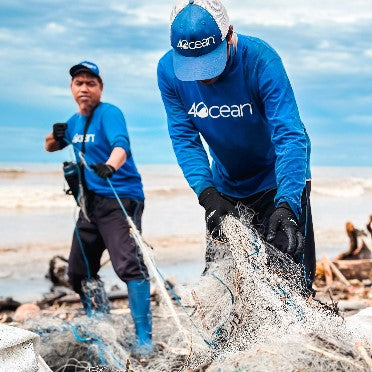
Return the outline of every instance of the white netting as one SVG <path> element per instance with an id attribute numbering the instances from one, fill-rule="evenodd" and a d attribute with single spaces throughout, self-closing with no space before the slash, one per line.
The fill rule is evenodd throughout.
<path id="1" fill-rule="evenodd" d="M 194 0 L 193 4 L 200 6 L 205 9 L 211 14 L 220 30 L 222 36 L 222 40 L 224 40 L 228 32 L 230 24 L 229 18 L 226 10 L 222 3 L 218 0 Z M 171 12 L 170 19 L 170 26 L 178 14 L 189 4 L 189 0 L 181 0 L 175 5 Z"/>
<path id="2" fill-rule="evenodd" d="M 40 334 L 43 347 L 41 354 L 54 371 L 88 371 L 90 366 L 101 366 L 97 371 L 125 370 L 130 371 L 233 371 L 369 371 L 371 348 L 367 341 L 356 331 L 348 327 L 342 318 L 331 309 L 315 301 L 309 301 L 301 268 L 282 253 L 263 242 L 255 230 L 250 227 L 249 216 L 243 222 L 227 217 L 223 223 L 223 231 L 226 237 L 226 243 L 208 241 L 208 249 L 215 258 L 195 284 L 174 287 L 184 308 L 176 307 L 185 331 L 178 331 L 168 309 L 161 300 L 159 306 L 153 306 L 155 351 L 153 355 L 140 359 L 130 357 L 130 350 L 134 340 L 134 331 L 130 317 L 114 315 L 98 318 L 78 317 L 70 323 L 53 319 L 40 319 L 27 326 Z"/>

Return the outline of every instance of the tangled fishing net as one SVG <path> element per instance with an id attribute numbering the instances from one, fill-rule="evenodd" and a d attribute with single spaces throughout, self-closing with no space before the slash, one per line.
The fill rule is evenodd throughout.
<path id="1" fill-rule="evenodd" d="M 197 371 L 370 371 L 371 346 L 357 331 L 349 328 L 343 319 L 332 310 L 316 301 L 309 301 L 306 291 L 303 270 L 285 255 L 263 241 L 259 235 L 250 225 L 250 217 L 247 213 L 241 222 L 231 217 L 225 217 L 222 227 L 226 239 L 224 243 L 208 240 L 208 250 L 213 253 L 214 259 L 196 283 L 176 286 L 171 292 L 183 329 L 177 327 L 163 301 L 157 306 L 153 306 L 153 336 L 155 347 L 154 354 L 145 358 L 134 358 L 129 354 L 134 341 L 134 331 L 130 316 L 114 315 L 103 316 L 95 315 L 91 317 L 80 316 L 69 322 L 51 318 L 43 318 L 28 324 L 28 328 L 40 334 L 42 346 L 41 355 L 54 371 Z"/>

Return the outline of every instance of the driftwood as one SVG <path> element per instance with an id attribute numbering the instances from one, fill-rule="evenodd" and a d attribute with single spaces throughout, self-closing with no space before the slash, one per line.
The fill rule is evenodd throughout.
<path id="1" fill-rule="evenodd" d="M 357 229 L 351 222 L 346 222 L 346 231 L 350 241 L 349 246 L 349 251 L 339 254 L 336 258 L 336 260 L 368 259 L 372 258 L 372 254 L 371 250 L 367 241 L 368 237 L 367 233 L 365 231 Z M 372 214 L 369 221 L 366 226 L 371 235 L 372 227 L 371 228 L 372 220 Z"/>
<path id="2" fill-rule="evenodd" d="M 5 310 L 13 311 L 17 309 L 17 308 L 22 304 L 14 300 L 10 297 L 8 297 L 4 299 L 0 299 L 0 311 L 7 311 Z"/>
<path id="3" fill-rule="evenodd" d="M 58 286 L 66 287 L 67 288 L 71 288 L 68 277 L 67 273 L 68 263 L 68 259 L 59 255 L 55 255 L 49 262 L 49 266 L 48 273 L 44 276 L 48 279 L 53 283 L 53 287 Z M 110 258 L 108 258 L 102 262 L 100 267 L 104 266 L 110 262 Z"/>
<path id="4" fill-rule="evenodd" d="M 78 294 L 74 293 L 73 293 L 61 297 L 57 299 L 56 299 L 55 303 L 59 304 L 68 303 L 76 303 L 80 302 L 80 298 Z M 128 295 L 126 291 L 124 290 L 114 290 L 107 293 L 108 299 L 111 301 L 121 299 L 127 299 Z M 150 296 L 151 300 L 155 300 L 158 295 L 155 290 L 152 290 Z"/>
<path id="5" fill-rule="evenodd" d="M 71 288 L 70 284 L 68 280 L 67 272 L 67 268 L 68 260 L 62 256 L 57 255 L 57 256 L 52 257 L 52 258 L 49 262 L 49 268 L 48 273 L 44 276 L 49 279 L 50 279 L 53 284 L 53 286 L 63 286 L 69 288 Z"/>
<path id="6" fill-rule="evenodd" d="M 354 279 L 361 282 L 366 281 L 364 285 L 369 286 L 372 280 L 372 215 L 370 215 L 365 231 L 357 229 L 351 222 L 346 222 L 346 232 L 349 238 L 349 247 L 348 251 L 338 255 L 335 259 L 331 260 L 325 255 L 317 262 L 316 269 L 316 285 L 322 287 L 326 286 L 328 288 L 337 286 L 341 283 L 347 292 L 352 286 L 352 280 Z M 333 280 L 337 278 L 337 282 L 334 286 Z"/>
<path id="7" fill-rule="evenodd" d="M 332 261 L 346 278 L 353 279 L 357 279 L 361 281 L 366 279 L 372 280 L 372 259 L 363 259 L 359 260 L 334 260 Z"/>
<path id="8" fill-rule="evenodd" d="M 372 215 L 370 215 L 369 218 L 369 220 L 366 226 L 367 230 L 370 234 L 371 239 L 372 237 Z"/>
<path id="9" fill-rule="evenodd" d="M 329 260 L 328 260 L 326 255 L 324 255 L 321 262 L 322 262 L 326 284 L 327 287 L 331 287 L 331 286 L 333 282 L 333 277 L 331 268 L 329 264 Z"/>
<path id="10" fill-rule="evenodd" d="M 349 282 L 336 266 L 333 262 L 329 260 L 327 256 L 325 256 L 325 258 L 327 261 L 330 267 L 330 268 L 335 275 L 341 283 L 342 282 L 346 287 L 350 286 L 350 284 Z"/>
<path id="11" fill-rule="evenodd" d="M 321 261 L 317 261 L 316 276 L 320 278 L 324 278 L 327 286 L 331 285 L 333 281 L 333 275 L 335 275 L 340 282 L 347 286 L 351 285 L 348 281 L 352 279 L 356 279 L 360 281 L 367 280 L 372 280 L 372 259 L 350 260 L 328 260 L 323 257 Z"/>

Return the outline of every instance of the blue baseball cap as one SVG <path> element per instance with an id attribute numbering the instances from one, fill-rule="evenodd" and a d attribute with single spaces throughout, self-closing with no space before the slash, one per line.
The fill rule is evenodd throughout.
<path id="1" fill-rule="evenodd" d="M 87 73 L 94 75 L 100 79 L 101 80 L 102 80 L 98 66 L 95 63 L 87 61 L 83 61 L 78 64 L 71 67 L 69 71 L 72 78 L 79 74 L 84 72 Z"/>
<path id="2" fill-rule="evenodd" d="M 191 81 L 211 79 L 221 74 L 226 66 L 227 58 L 227 46 L 225 41 L 229 27 L 229 19 L 225 8 L 219 0 L 181 0 L 174 7 L 171 14 L 171 27 L 170 32 L 171 44 L 173 48 L 173 64 L 176 77 L 183 81 Z"/>

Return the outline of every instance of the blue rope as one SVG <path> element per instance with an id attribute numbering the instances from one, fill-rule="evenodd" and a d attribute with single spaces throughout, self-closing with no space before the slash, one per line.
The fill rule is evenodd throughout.
<path id="1" fill-rule="evenodd" d="M 77 341 L 87 343 L 92 343 L 96 345 L 98 349 L 97 355 L 101 365 L 107 365 L 107 362 L 104 357 L 104 350 L 112 358 L 118 367 L 125 368 L 125 364 L 124 366 L 109 349 L 99 338 L 92 333 L 87 330 L 85 331 L 92 336 L 90 337 L 83 337 L 79 335 L 76 326 L 68 324 L 72 330 L 74 336 Z M 91 279 L 91 274 L 89 262 L 87 257 L 85 251 L 78 229 L 77 224 L 75 224 L 75 234 L 80 248 L 87 271 L 87 280 L 90 281 Z M 88 318 L 98 318 L 92 311 L 92 304 L 89 292 L 90 292 L 89 286 L 87 286 L 87 291 L 88 291 L 86 300 L 87 302 L 87 310 L 86 310 Z M 82 176 L 79 165 L 78 167 L 77 165 L 79 183 L 82 183 Z M 76 149 L 78 149 L 72 142 L 65 138 L 66 143 L 70 144 Z M 65 331 L 68 329 L 65 328 L 61 331 Z M 38 333 L 43 335 L 43 332 Z M 88 354 L 90 351 L 88 348 Z M 88 168 L 89 172 L 91 170 Z"/>

